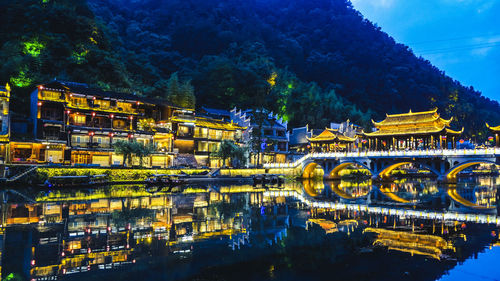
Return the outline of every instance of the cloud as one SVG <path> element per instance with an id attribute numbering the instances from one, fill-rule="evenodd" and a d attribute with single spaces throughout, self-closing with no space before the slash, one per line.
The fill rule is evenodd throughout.
<path id="1" fill-rule="evenodd" d="M 351 0 L 351 1 L 355 8 L 356 7 L 364 5 L 362 6 L 370 6 L 374 8 L 392 8 L 394 5 L 396 1 L 397 0 Z"/>

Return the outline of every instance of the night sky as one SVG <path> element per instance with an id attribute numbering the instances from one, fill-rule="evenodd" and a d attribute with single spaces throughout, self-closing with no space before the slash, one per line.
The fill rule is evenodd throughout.
<path id="1" fill-rule="evenodd" d="M 471 86 L 480 91 L 487 97 L 500 101 L 500 84 L 498 80 L 500 72 L 500 1 L 492 0 L 381 0 L 352 0 L 354 7 L 362 13 L 366 18 L 375 23 L 391 36 L 398 42 L 403 43 L 413 49 L 417 56 L 422 56 L 450 76 L 467 86 Z"/>

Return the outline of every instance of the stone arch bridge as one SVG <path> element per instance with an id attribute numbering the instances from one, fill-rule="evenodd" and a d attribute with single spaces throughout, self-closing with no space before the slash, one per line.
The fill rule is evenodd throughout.
<path id="1" fill-rule="evenodd" d="M 372 174 L 372 179 L 379 180 L 389 180 L 391 172 L 395 169 L 407 164 L 417 164 L 427 169 L 437 176 L 438 181 L 452 183 L 456 182 L 456 177 L 459 172 L 467 168 L 475 165 L 484 163 L 489 164 L 500 164 L 500 150 L 490 149 L 452 150 L 397 151 L 360 152 L 328 153 L 311 153 L 292 163 L 284 164 L 271 164 L 266 167 L 271 168 L 279 167 L 284 168 L 288 167 L 298 169 L 302 178 L 313 178 L 315 169 L 319 167 L 324 170 L 324 177 L 328 179 L 336 179 L 340 178 L 340 171 L 350 166 L 360 166 L 368 170 Z"/>

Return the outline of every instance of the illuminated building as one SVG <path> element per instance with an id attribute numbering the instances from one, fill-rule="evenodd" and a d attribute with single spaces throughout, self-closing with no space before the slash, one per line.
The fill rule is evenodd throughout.
<path id="1" fill-rule="evenodd" d="M 347 151 L 351 151 L 354 147 L 355 138 L 348 137 L 341 134 L 338 130 L 326 128 L 321 134 L 312 137 L 307 139 L 311 145 L 311 149 L 315 152 L 326 152 Z"/>
<path id="2" fill-rule="evenodd" d="M 96 164 L 102 166 L 117 165 L 121 164 L 122 156 L 114 154 L 113 143 L 119 140 L 126 141 L 136 141 L 147 145 L 155 143 L 157 150 L 153 155 L 145 160 L 147 166 L 166 166 L 171 165 L 172 141 L 172 127 L 170 119 L 175 111 L 180 109 L 161 100 L 145 98 L 130 94 L 104 91 L 79 83 L 55 81 L 38 86 L 31 96 L 31 118 L 34 125 L 35 143 L 14 143 L 12 150 L 13 156 L 13 162 L 43 162 L 85 164 Z M 134 159 L 134 164 L 139 161 Z"/>
<path id="3" fill-rule="evenodd" d="M 308 125 L 291 129 L 291 133 L 289 135 L 289 149 L 292 156 L 292 160 L 299 159 L 293 156 L 298 155 L 298 157 L 302 157 L 305 153 L 309 152 L 310 145 L 308 139 L 312 137 L 313 130 L 310 130 Z"/>
<path id="4" fill-rule="evenodd" d="M 230 140 L 241 145 L 243 132 L 246 128 L 232 122 L 223 119 L 213 118 L 206 116 L 196 116 L 193 110 L 184 110 L 175 110 L 171 121 L 175 135 L 174 146 L 179 155 L 176 160 L 177 165 L 195 166 L 202 165 L 200 166 L 221 167 L 220 159 L 211 159 L 210 154 L 215 153 L 219 148 L 222 140 Z"/>
<path id="5" fill-rule="evenodd" d="M 499 136 L 500 130 L 500 125 L 498 126 L 491 126 L 487 123 L 486 122 L 486 127 L 488 128 L 490 132 L 494 134 L 494 138 L 495 146 L 498 147 L 500 146 L 500 140 Z"/>
<path id="6" fill-rule="evenodd" d="M 231 119 L 233 122 L 248 129 L 243 134 L 244 143 L 250 143 L 251 141 L 252 135 L 260 135 L 262 139 L 260 157 L 260 164 L 271 163 L 285 163 L 287 158 L 288 152 L 289 134 L 287 130 L 288 123 L 271 112 L 264 111 L 244 110 L 237 110 L 236 108 L 230 111 Z M 251 162 L 252 164 L 256 164 L 255 157 L 252 157 Z M 257 130 L 261 130 L 260 134 L 258 134 Z"/>
<path id="7" fill-rule="evenodd" d="M 222 140 L 230 140 L 237 144 L 242 144 L 242 136 L 243 132 L 246 128 L 232 122 L 227 122 L 221 119 L 216 119 L 205 117 L 199 117 L 197 116 L 195 120 L 195 127 L 194 138 L 196 143 L 194 153 L 198 164 L 206 165 L 212 167 L 220 167 L 222 164 L 220 159 L 211 159 L 210 154 L 218 151 Z"/>
<path id="8" fill-rule="evenodd" d="M 455 148 L 456 139 L 464 130 L 457 131 L 450 129 L 451 118 L 447 120 L 440 117 L 436 109 L 423 112 L 413 112 L 398 114 L 386 115 L 385 119 L 379 122 L 371 121 L 377 130 L 370 133 L 364 133 L 369 140 L 369 146 L 370 150 L 387 150 L 410 149 L 418 149 Z"/>
<path id="9" fill-rule="evenodd" d="M 10 87 L 7 83 L 5 87 L 1 86 L 0 89 L 0 164 L 4 163 L 8 161 L 9 150 L 10 132 L 9 104 L 10 96 Z"/>

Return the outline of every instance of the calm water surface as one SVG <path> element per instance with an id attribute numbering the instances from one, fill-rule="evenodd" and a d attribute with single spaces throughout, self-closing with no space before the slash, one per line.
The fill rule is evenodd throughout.
<path id="1" fill-rule="evenodd" d="M 39 190 L 32 188 L 17 190 L 1 190 L 0 262 L 2 277 L 21 280 L 325 280 L 461 280 L 500 280 L 500 253 L 499 228 L 497 224 L 498 178 L 484 177 L 473 179 L 463 179 L 456 185 L 441 186 L 430 180 L 401 180 L 394 183 L 373 185 L 369 182 L 290 182 L 281 187 L 258 188 L 248 185 L 219 186 L 211 185 L 189 186 L 167 191 L 137 186 L 116 186 L 98 189 L 60 190 Z"/>

